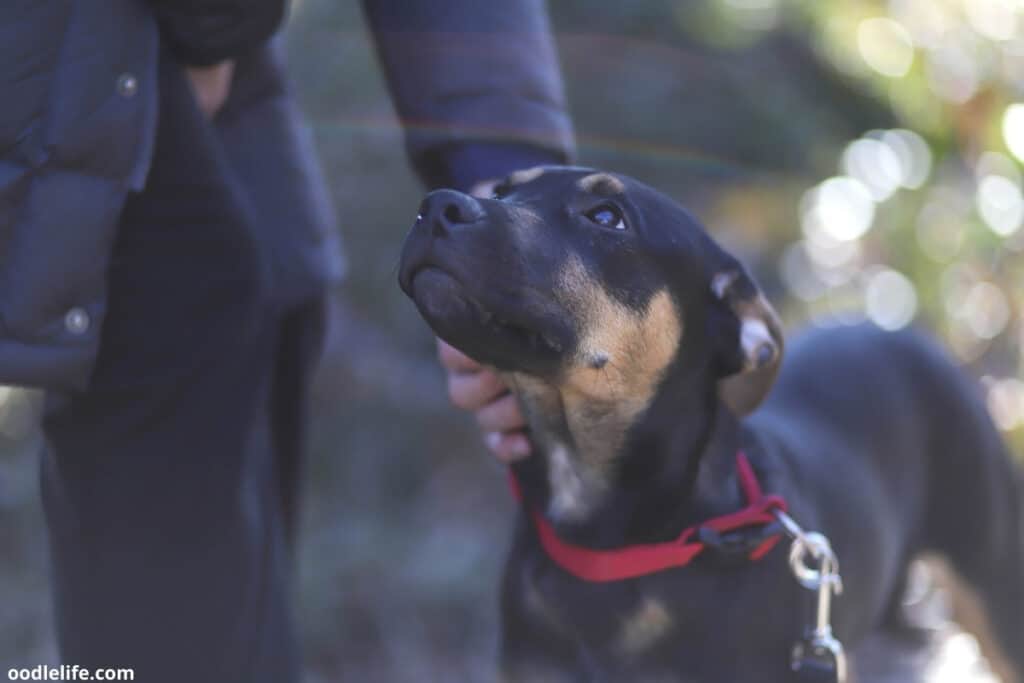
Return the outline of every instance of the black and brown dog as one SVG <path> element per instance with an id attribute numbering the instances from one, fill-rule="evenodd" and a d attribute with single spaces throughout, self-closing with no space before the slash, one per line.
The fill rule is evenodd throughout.
<path id="1" fill-rule="evenodd" d="M 972 384 L 927 340 L 912 333 L 887 333 L 867 326 L 812 332 L 792 344 L 782 365 L 783 340 L 776 316 L 740 263 L 716 244 L 689 213 L 663 195 L 627 177 L 573 167 L 544 167 L 512 174 L 488 200 L 442 189 L 427 196 L 403 250 L 399 282 L 434 331 L 450 344 L 501 371 L 522 404 L 538 454 L 514 466 L 524 506 L 503 582 L 501 668 L 510 681 L 662 681 L 754 683 L 792 682 L 791 651 L 809 626 L 809 592 L 794 582 L 783 547 L 756 561 L 709 550 L 687 566 L 615 582 L 582 579 L 556 563 L 538 537 L 539 524 L 547 524 L 562 544 L 598 550 L 674 541 L 685 530 L 747 506 L 737 475 L 737 452 L 745 453 L 765 491 L 783 497 L 801 526 L 826 533 L 841 561 L 845 590 L 834 606 L 833 629 L 848 646 L 895 622 L 909 562 L 921 553 L 941 554 L 978 596 L 1002 651 L 1004 670 L 1024 671 L 1024 507 L 1018 475 Z"/>

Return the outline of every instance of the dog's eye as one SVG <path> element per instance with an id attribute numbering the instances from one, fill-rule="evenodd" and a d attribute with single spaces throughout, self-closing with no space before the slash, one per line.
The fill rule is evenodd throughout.
<path id="1" fill-rule="evenodd" d="M 500 183 L 493 187 L 491 198 L 497 200 L 503 199 L 509 195 L 510 191 L 510 186 L 506 183 Z"/>
<path id="2" fill-rule="evenodd" d="M 622 215 L 617 207 L 610 205 L 601 205 L 589 211 L 585 214 L 589 220 L 603 227 L 619 230 L 625 230 L 626 226 Z"/>

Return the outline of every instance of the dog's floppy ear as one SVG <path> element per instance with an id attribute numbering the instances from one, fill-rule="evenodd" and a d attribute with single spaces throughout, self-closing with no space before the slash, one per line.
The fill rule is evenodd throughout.
<path id="1" fill-rule="evenodd" d="M 724 254 L 723 268 L 714 273 L 711 282 L 711 295 L 719 314 L 727 316 L 729 324 L 722 327 L 729 332 L 719 339 L 720 365 L 724 375 L 718 382 L 718 393 L 723 402 L 737 415 L 745 415 L 753 411 L 765 397 L 773 384 L 781 362 L 783 350 L 783 336 L 777 315 L 753 280 L 738 261 Z"/>

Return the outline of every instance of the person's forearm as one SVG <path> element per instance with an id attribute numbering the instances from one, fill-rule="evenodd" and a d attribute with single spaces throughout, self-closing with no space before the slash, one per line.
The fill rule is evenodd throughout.
<path id="1" fill-rule="evenodd" d="M 148 0 L 156 15 L 162 37 L 176 58 L 183 64 L 191 66 L 209 66 L 236 58 L 258 47 L 269 39 L 278 29 L 285 15 L 287 0 Z"/>
<path id="2" fill-rule="evenodd" d="M 439 149 L 433 153 L 440 161 L 439 165 L 447 169 L 447 184 L 454 188 L 468 192 L 479 190 L 480 183 L 495 183 L 514 171 L 539 165 L 558 164 L 565 160 L 564 154 L 545 148 L 524 143 L 504 143 L 470 142 Z"/>
<path id="3" fill-rule="evenodd" d="M 399 117 L 406 125 L 407 148 L 413 165 L 427 186 L 458 185 L 463 187 L 474 172 L 459 167 L 459 148 L 481 145 L 503 146 L 524 157 L 524 164 L 565 162 L 570 155 L 572 136 L 553 40 L 542 0 L 508 0 L 499 4 L 474 0 L 362 0 Z M 513 165 L 484 162 L 506 172 L 514 169 Z"/>

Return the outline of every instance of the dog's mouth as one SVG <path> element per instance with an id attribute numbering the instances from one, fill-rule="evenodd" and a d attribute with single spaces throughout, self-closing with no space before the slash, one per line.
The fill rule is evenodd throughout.
<path id="1" fill-rule="evenodd" d="M 550 315 L 528 313 L 521 301 L 509 300 L 493 290 L 488 290 L 486 281 L 471 287 L 464 284 L 464 279 L 433 263 L 424 263 L 402 274 L 402 288 L 413 300 L 422 316 L 440 338 L 478 361 L 509 371 L 524 371 L 540 374 L 555 369 L 571 343 L 571 333 L 564 322 L 560 323 Z"/>

